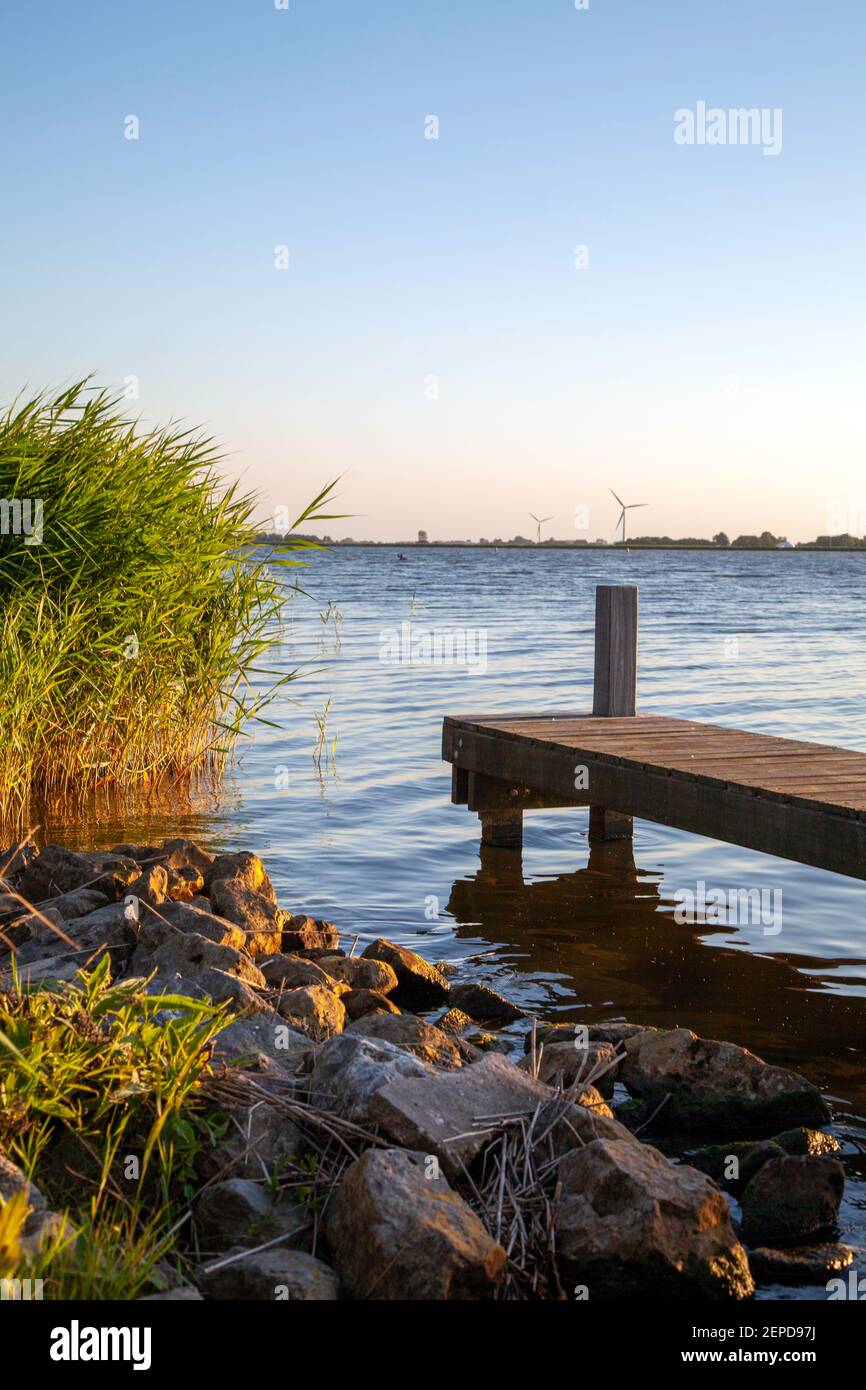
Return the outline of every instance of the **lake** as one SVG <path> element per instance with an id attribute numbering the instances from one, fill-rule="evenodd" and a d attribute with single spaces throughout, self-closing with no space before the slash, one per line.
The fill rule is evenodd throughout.
<path id="1" fill-rule="evenodd" d="M 866 554 L 419 548 L 405 551 L 355 547 L 315 555 L 302 576 L 307 595 L 290 596 L 270 664 L 280 673 L 300 667 L 305 673 L 269 711 L 279 728 L 260 727 L 217 797 L 159 815 L 44 827 L 67 842 L 100 844 L 164 833 L 190 833 L 206 843 L 255 849 L 265 859 L 283 906 L 335 921 L 349 938 L 393 937 L 432 959 L 450 960 L 547 1019 L 625 1018 L 662 1027 L 681 1026 L 751 1047 L 768 1060 L 801 1070 L 836 1099 L 849 1176 L 843 1237 L 866 1245 L 866 1071 L 866 884 L 638 820 L 632 845 L 588 846 L 585 809 L 528 813 L 523 856 L 480 853 L 478 818 L 450 802 L 450 769 L 439 758 L 443 714 L 591 707 L 595 584 L 636 583 L 641 588 L 638 709 L 866 750 L 866 646 L 863 614 Z M 678 892 L 761 890 L 782 907 L 770 933 L 760 923 L 677 919 Z M 457 658 L 440 664 L 404 660 L 437 649 Z M 326 708 L 326 749 L 316 763 L 317 722 Z"/>

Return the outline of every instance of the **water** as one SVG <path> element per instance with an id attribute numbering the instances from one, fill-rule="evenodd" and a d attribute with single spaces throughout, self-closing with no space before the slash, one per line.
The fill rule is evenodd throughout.
<path id="1" fill-rule="evenodd" d="M 450 769 L 440 761 L 441 721 L 446 713 L 590 708 L 595 583 L 632 582 L 641 586 L 639 709 L 866 750 L 866 648 L 862 632 L 866 554 L 410 549 L 402 562 L 393 549 L 349 548 L 314 557 L 303 582 L 310 596 L 287 603 L 285 625 L 270 662 L 275 670 L 308 669 L 270 713 L 282 727 L 257 731 L 218 801 L 139 820 L 46 827 L 69 842 L 100 844 L 162 832 L 195 834 L 208 844 L 253 848 L 265 858 L 283 906 L 334 920 L 347 935 L 394 937 L 433 959 L 449 959 L 548 1019 L 622 1018 L 667 1027 L 678 1025 L 749 1046 L 768 1060 L 804 1072 L 835 1099 L 850 1178 L 841 1227 L 847 1240 L 866 1244 L 866 1075 L 862 1064 L 866 1035 L 866 884 L 638 820 L 632 846 L 587 847 L 587 812 L 578 809 L 527 814 L 523 858 L 480 853 L 477 817 L 450 803 Z M 782 891 L 783 930 L 768 936 L 759 924 L 677 924 L 674 894 L 701 881 L 712 887 Z M 480 632 L 486 640 L 486 670 L 456 664 L 407 666 L 382 662 L 383 635 L 406 622 L 416 631 L 433 628 Z M 326 728 L 337 749 L 315 764 L 316 721 L 329 699 Z M 342 617 L 321 618 L 331 600 Z"/>

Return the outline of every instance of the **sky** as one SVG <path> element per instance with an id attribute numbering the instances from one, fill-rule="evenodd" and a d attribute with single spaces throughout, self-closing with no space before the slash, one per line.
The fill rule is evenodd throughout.
<path id="1" fill-rule="evenodd" d="M 339 509 L 352 515 L 322 530 L 367 539 L 508 537 L 535 533 L 529 512 L 552 517 L 544 532 L 566 539 L 613 538 L 619 509 L 607 489 L 648 507 L 631 515 L 634 533 L 679 536 L 769 531 L 795 541 L 831 531 L 866 532 L 863 399 L 866 336 L 863 82 L 866 12 L 861 0 L 702 0 L 203 0 L 5 0 L 0 27 L 4 59 L 0 127 L 5 207 L 0 223 L 0 399 L 87 375 L 120 391 L 146 425 L 182 418 L 217 436 L 228 472 L 258 494 L 261 522 L 298 513 L 326 481 L 342 474 Z M 711 112 L 756 107 L 772 123 L 751 142 L 698 143 L 700 102 Z"/>

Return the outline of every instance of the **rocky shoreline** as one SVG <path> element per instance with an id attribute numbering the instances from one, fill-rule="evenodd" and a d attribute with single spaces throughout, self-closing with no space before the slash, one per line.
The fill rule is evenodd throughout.
<path id="1" fill-rule="evenodd" d="M 852 1266 L 858 1252 L 834 1239 L 845 1178 L 825 1098 L 804 1076 L 769 1064 L 737 1045 L 620 1021 L 578 1025 L 537 1021 L 493 990 L 387 940 L 345 945 L 335 925 L 281 909 L 264 864 L 251 852 L 212 855 L 191 840 L 175 839 L 157 846 L 122 844 L 105 853 L 26 845 L 0 855 L 0 991 L 68 984 L 108 955 L 113 979 L 142 981 L 146 993 L 225 1002 L 230 1019 L 216 1038 L 201 1092 L 227 1119 L 227 1133 L 199 1167 L 182 1281 L 166 1268 L 158 1299 L 418 1299 L 749 1298 L 757 1282 L 825 1283 Z M 32 1208 L 28 1238 L 36 1243 L 57 1218 L 14 1162 L 0 1151 L 0 1198 L 24 1189 Z M 524 1051 L 500 1029 L 515 1024 L 523 1031 Z M 687 1161 L 670 1155 L 671 1135 L 685 1142 Z"/>

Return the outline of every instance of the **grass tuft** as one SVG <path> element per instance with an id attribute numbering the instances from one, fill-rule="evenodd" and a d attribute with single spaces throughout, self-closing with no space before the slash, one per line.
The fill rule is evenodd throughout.
<path id="1" fill-rule="evenodd" d="M 259 665 L 274 635 L 283 598 L 278 569 L 301 562 L 297 554 L 311 545 L 299 538 L 275 554 L 253 549 L 255 499 L 220 481 L 220 456 L 210 438 L 181 427 L 143 430 L 125 416 L 117 398 L 84 380 L 58 393 L 15 402 L 0 422 L 0 819 L 19 823 L 31 814 L 31 803 L 50 809 L 100 788 L 154 787 L 167 777 L 183 780 L 204 769 L 219 775 L 239 733 L 290 676 L 278 677 Z M 331 483 L 293 524 L 325 518 Z"/>

